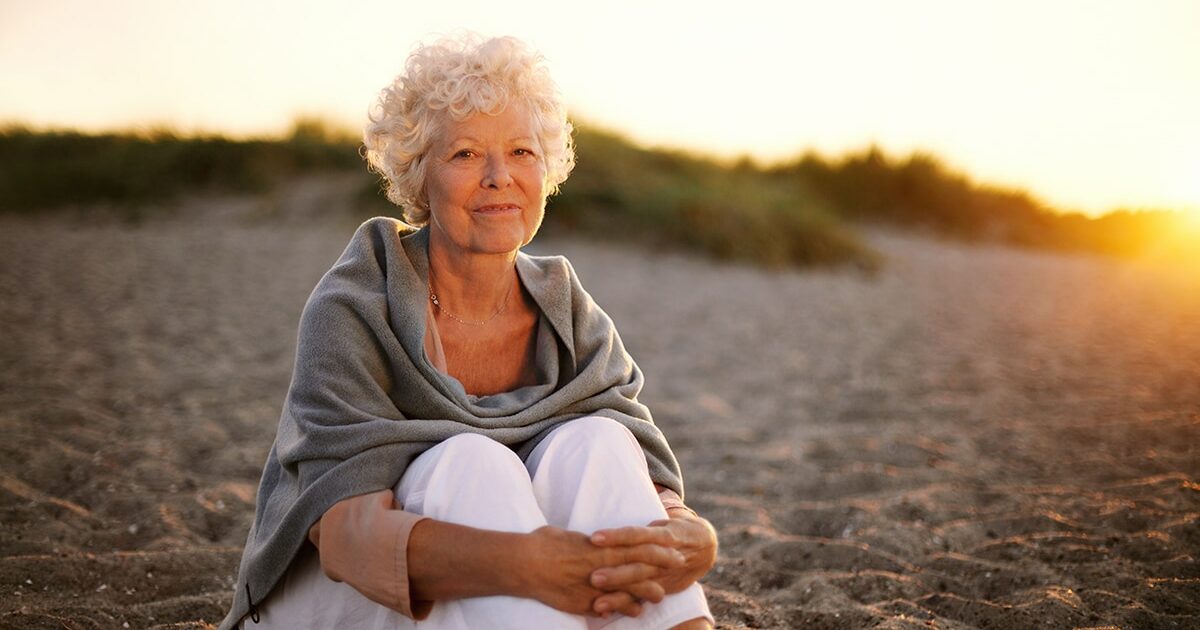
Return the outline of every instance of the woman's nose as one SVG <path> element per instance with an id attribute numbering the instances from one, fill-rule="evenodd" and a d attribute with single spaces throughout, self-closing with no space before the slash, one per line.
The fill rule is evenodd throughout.
<path id="1" fill-rule="evenodd" d="M 503 157 L 488 157 L 486 164 L 484 177 L 481 183 L 485 188 L 503 188 L 509 185 L 513 180 Z"/>

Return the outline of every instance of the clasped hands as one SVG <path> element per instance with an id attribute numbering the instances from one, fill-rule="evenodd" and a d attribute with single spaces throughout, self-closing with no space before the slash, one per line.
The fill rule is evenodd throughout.
<path id="1" fill-rule="evenodd" d="M 531 596 L 546 604 L 571 613 L 607 616 L 615 612 L 631 616 L 639 616 L 644 602 L 658 603 L 666 596 L 683 590 L 704 576 L 715 563 L 717 550 L 717 537 L 710 523 L 685 509 L 675 509 L 669 518 L 641 527 L 634 526 L 600 530 L 590 536 L 547 526 L 532 532 L 529 541 L 533 548 L 530 565 L 524 573 L 531 578 Z"/>
<path id="2" fill-rule="evenodd" d="M 665 595 L 681 591 L 704 576 L 716 561 L 717 537 L 711 525 L 685 508 L 669 509 L 670 518 L 639 527 L 635 526 L 600 530 L 590 536 L 547 525 L 527 534 L 496 532 L 431 520 L 417 522 L 408 544 L 408 580 L 414 602 L 504 594 L 535 599 L 554 608 L 574 614 L 607 616 L 617 612 L 631 616 L 640 615 L 643 602 L 660 602 Z M 390 490 L 348 498 L 337 503 L 310 529 L 309 538 L 319 550 L 322 569 L 330 579 L 346 582 L 371 600 L 407 614 L 409 598 L 395 591 L 396 507 Z"/>
<path id="3" fill-rule="evenodd" d="M 716 561 L 716 533 L 711 524 L 689 510 L 675 509 L 667 520 L 656 521 L 645 527 L 627 527 L 600 530 L 587 538 L 591 544 L 616 555 L 625 562 L 591 571 L 588 582 L 591 586 L 604 592 L 593 600 L 591 612 L 606 617 L 615 611 L 636 618 L 642 611 L 642 602 L 659 602 L 666 596 L 687 588 L 706 574 Z M 663 557 L 667 562 L 654 562 Z"/>

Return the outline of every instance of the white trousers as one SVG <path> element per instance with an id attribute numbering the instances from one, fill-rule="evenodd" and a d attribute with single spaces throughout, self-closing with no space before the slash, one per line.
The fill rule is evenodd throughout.
<path id="1" fill-rule="evenodd" d="M 589 416 L 563 424 L 548 435 L 523 463 L 511 449 L 477 434 L 464 434 L 446 440 L 415 459 L 396 487 L 397 502 L 406 510 L 440 520 L 483 529 L 527 533 L 547 524 L 587 534 L 606 528 L 644 524 L 667 517 L 648 476 L 645 454 L 627 429 L 611 419 Z M 713 621 L 699 583 L 656 604 L 646 603 L 637 619 L 616 614 L 607 619 L 570 615 L 529 599 L 501 596 L 438 601 L 427 619 L 417 622 L 366 598 L 350 586 L 330 580 L 323 574 L 316 552 L 299 555 L 272 594 L 260 606 L 260 625 L 245 624 L 246 628 L 329 628 L 461 630 L 485 628 L 599 630 L 665 629 L 701 616 Z"/>

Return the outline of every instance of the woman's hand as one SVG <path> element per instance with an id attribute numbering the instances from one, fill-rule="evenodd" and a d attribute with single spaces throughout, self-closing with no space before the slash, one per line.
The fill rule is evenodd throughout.
<path id="1" fill-rule="evenodd" d="M 665 595 L 664 587 L 654 578 L 663 578 L 683 568 L 687 559 L 679 550 L 652 542 L 613 543 L 602 546 L 594 544 L 587 535 L 546 525 L 527 535 L 528 550 L 522 556 L 524 566 L 517 567 L 516 574 L 525 576 L 523 594 L 559 610 L 574 614 L 595 615 L 617 612 L 636 617 L 641 611 L 640 601 L 659 602 Z M 603 578 L 597 583 L 596 575 L 618 568 L 622 569 L 620 584 L 605 585 Z M 609 604 L 607 610 L 602 611 L 595 609 L 595 602 L 603 596 L 611 596 L 616 589 L 627 596 Z"/>
<path id="2" fill-rule="evenodd" d="M 654 545 L 676 549 L 683 554 L 684 561 L 680 566 L 662 571 L 650 578 L 644 567 L 634 564 L 604 567 L 593 572 L 590 580 L 593 585 L 610 592 L 596 599 L 592 608 L 596 613 L 623 612 L 635 598 L 645 599 L 625 587 L 649 579 L 659 584 L 666 594 L 672 594 L 683 590 L 703 577 L 715 564 L 718 546 L 716 532 L 708 521 L 685 509 L 673 509 L 669 519 L 656 521 L 645 527 L 625 527 L 597 531 L 590 537 L 593 545 L 607 548 L 643 545 Z"/>

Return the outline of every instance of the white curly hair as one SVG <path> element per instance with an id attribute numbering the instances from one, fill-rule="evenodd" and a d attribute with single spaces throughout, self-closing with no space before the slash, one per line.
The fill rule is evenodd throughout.
<path id="1" fill-rule="evenodd" d="M 369 113 L 370 121 L 364 131 L 365 156 L 372 170 L 385 177 L 387 198 L 402 208 L 404 221 L 417 227 L 428 223 L 430 210 L 425 184 L 428 151 L 443 127 L 446 115 L 458 121 L 476 113 L 498 115 L 515 99 L 532 113 L 546 172 L 545 189 L 548 195 L 555 194 L 576 164 L 571 127 L 557 87 L 550 76 L 543 57 L 512 36 L 486 39 L 470 32 L 443 39 L 431 45 L 419 45 L 409 57 L 403 73 L 381 91 L 379 99 Z"/>

